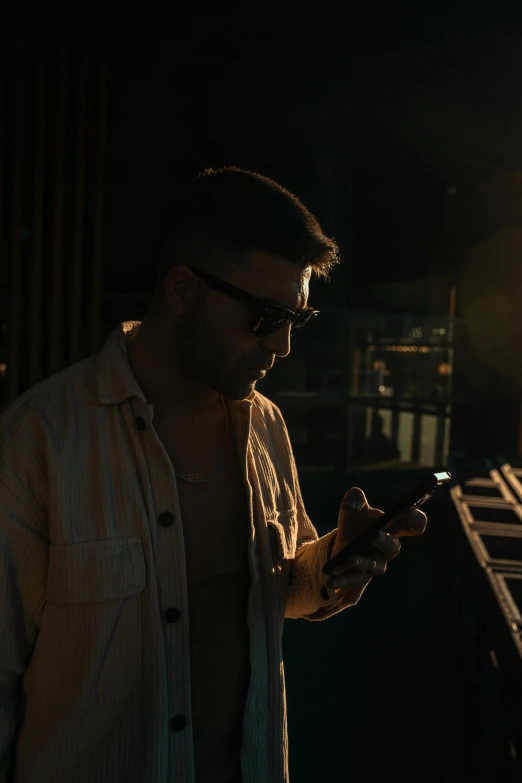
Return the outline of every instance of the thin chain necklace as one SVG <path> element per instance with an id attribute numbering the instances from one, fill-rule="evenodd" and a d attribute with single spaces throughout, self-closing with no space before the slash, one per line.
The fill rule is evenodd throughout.
<path id="1" fill-rule="evenodd" d="M 228 409 L 223 395 L 220 395 L 222 404 L 225 414 L 225 430 L 223 447 L 219 461 L 217 465 L 211 473 L 201 479 L 190 479 L 179 473 L 174 469 L 175 475 L 179 478 L 188 483 L 197 484 L 210 481 L 215 474 L 219 469 L 223 461 L 225 453 L 228 427 Z"/>

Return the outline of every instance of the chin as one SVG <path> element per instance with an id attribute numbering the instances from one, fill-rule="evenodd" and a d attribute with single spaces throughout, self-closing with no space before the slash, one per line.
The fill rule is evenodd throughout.
<path id="1" fill-rule="evenodd" d="M 243 400 L 247 398 L 252 392 L 255 388 L 255 382 L 254 382 L 241 390 L 237 390 L 237 389 L 232 392 L 224 395 L 229 399 L 236 400 Z"/>
<path id="2" fill-rule="evenodd" d="M 213 387 L 217 391 L 222 394 L 225 398 L 238 401 L 246 399 L 256 387 L 256 381 L 251 381 L 253 382 L 230 385 L 222 384 L 219 389 L 217 385 Z"/>

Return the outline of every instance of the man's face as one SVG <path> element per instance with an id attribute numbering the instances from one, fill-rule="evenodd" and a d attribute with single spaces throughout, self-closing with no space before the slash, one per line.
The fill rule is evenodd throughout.
<path id="1" fill-rule="evenodd" d="M 260 311 L 242 302 L 209 288 L 200 280 L 200 291 L 191 304 L 190 310 L 177 324 L 174 331 L 176 360 L 182 376 L 193 381 L 202 383 L 229 398 L 238 400 L 247 398 L 255 387 L 256 381 L 262 376 L 261 369 L 271 369 L 276 357 L 286 357 L 290 352 L 290 324 L 268 336 L 260 337 L 252 332 L 250 326 Z M 259 252 L 253 254 L 248 262 L 225 275 L 216 275 L 269 304 L 277 303 L 294 310 L 307 306 L 311 268 L 302 269 L 276 256 Z"/>

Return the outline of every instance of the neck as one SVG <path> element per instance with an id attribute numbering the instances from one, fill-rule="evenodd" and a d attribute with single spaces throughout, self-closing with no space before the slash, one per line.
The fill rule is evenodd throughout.
<path id="1" fill-rule="evenodd" d="M 163 328 L 159 329 L 151 322 L 144 319 L 127 341 L 127 356 L 130 367 L 148 402 L 166 405 L 203 405 L 212 403 L 219 399 L 219 393 L 200 382 L 195 382 L 182 377 L 176 370 L 172 348 L 167 350 L 165 336 L 169 332 Z"/>

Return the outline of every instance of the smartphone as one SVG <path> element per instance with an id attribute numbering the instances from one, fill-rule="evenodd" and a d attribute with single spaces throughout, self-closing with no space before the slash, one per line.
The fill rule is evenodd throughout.
<path id="1" fill-rule="evenodd" d="M 373 546 L 372 542 L 374 538 L 386 524 L 394 518 L 402 511 L 409 508 L 416 508 L 424 504 L 433 494 L 439 488 L 447 485 L 451 479 L 451 474 L 446 472 L 432 474 L 421 482 L 386 512 L 378 518 L 369 528 L 364 531 L 348 545 L 341 550 L 323 566 L 323 573 L 327 574 L 342 564 L 348 556 L 366 554 Z"/>

